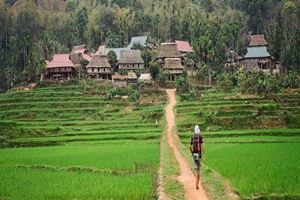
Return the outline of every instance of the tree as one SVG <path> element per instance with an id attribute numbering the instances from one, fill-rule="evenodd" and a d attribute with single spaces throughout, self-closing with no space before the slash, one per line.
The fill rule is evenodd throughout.
<path id="1" fill-rule="evenodd" d="M 154 81 L 155 79 L 156 81 L 157 75 L 158 75 L 160 71 L 159 66 L 155 63 L 150 63 L 150 67 L 149 68 L 150 74 Z"/>
<path id="2" fill-rule="evenodd" d="M 150 63 L 152 59 L 152 55 L 150 51 L 146 48 L 144 48 L 144 51 L 143 49 L 141 53 L 142 59 L 143 59 L 145 63 L 145 67 L 149 67 L 149 63 Z"/>
<path id="3" fill-rule="evenodd" d="M 176 40 L 174 39 L 179 39 L 181 38 L 180 33 L 180 28 L 179 19 L 175 16 L 174 15 L 171 19 L 170 26 L 170 36 L 172 41 Z"/>
<path id="4" fill-rule="evenodd" d="M 121 36 L 116 33 L 109 31 L 109 32 L 105 40 L 106 44 L 107 47 L 112 48 L 118 48 L 123 46 L 123 41 L 121 37 Z"/>
<path id="5" fill-rule="evenodd" d="M 88 20 L 88 16 L 87 9 L 84 7 L 82 8 L 77 12 L 76 17 L 77 30 L 78 34 L 78 38 L 80 42 L 84 42 L 85 40 L 85 33 L 87 29 Z"/>
<path id="6" fill-rule="evenodd" d="M 108 61 L 113 68 L 116 64 L 117 62 L 117 56 L 115 52 L 111 50 L 110 50 L 107 55 Z"/>

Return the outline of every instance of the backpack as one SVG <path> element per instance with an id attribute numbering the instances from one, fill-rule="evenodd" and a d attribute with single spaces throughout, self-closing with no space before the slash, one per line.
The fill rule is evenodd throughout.
<path id="1" fill-rule="evenodd" d="M 202 137 L 200 135 L 196 135 L 196 134 L 192 137 L 191 141 L 193 153 L 201 153 L 201 149 Z"/>

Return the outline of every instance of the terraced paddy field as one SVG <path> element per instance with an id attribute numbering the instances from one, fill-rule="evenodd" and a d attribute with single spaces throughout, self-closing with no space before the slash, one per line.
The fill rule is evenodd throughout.
<path id="1" fill-rule="evenodd" d="M 190 138 L 193 133 L 193 126 L 198 123 L 202 129 L 202 133 L 204 138 L 206 151 L 206 159 L 204 163 L 210 171 L 215 171 L 228 180 L 236 193 L 243 199 L 300 199 L 300 120 L 300 95 L 299 91 L 293 91 L 276 95 L 270 98 L 266 98 L 254 96 L 240 96 L 228 94 L 222 94 L 211 92 L 204 93 L 202 97 L 194 101 L 182 101 L 179 97 L 176 109 L 176 118 L 177 130 L 184 147 L 186 153 L 188 156 L 188 147 Z"/>
<path id="2" fill-rule="evenodd" d="M 0 199 L 156 199 L 156 177 L 159 164 L 160 148 L 159 140 L 162 132 L 162 126 L 158 123 L 163 115 L 163 111 L 165 98 L 163 94 L 155 94 L 158 103 L 152 104 L 145 104 L 120 98 L 108 99 L 107 92 L 112 88 L 111 84 L 92 82 L 85 85 L 80 84 L 53 86 L 42 88 L 37 88 L 31 91 L 11 91 L 0 95 L 0 142 L 2 149 L 0 149 Z"/>

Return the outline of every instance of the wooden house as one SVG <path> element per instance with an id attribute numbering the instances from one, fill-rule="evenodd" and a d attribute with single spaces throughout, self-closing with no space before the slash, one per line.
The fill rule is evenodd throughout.
<path id="1" fill-rule="evenodd" d="M 150 47 L 148 45 L 148 36 L 135 36 L 137 37 L 132 37 L 131 40 L 130 44 L 127 47 L 127 49 L 132 49 L 132 46 L 133 48 L 135 44 L 137 44 L 144 48 Z"/>
<path id="2" fill-rule="evenodd" d="M 141 51 L 139 50 L 121 50 L 120 53 L 120 58 L 118 64 L 118 69 L 121 70 L 130 70 L 134 71 L 139 70 L 143 70 L 144 68 L 144 62 L 141 56 Z"/>
<path id="3" fill-rule="evenodd" d="M 70 54 L 70 58 L 71 60 L 74 64 L 75 65 L 80 65 L 80 60 L 83 59 L 87 61 L 88 62 L 90 62 L 92 57 L 91 56 L 91 55 L 88 50 L 87 51 L 86 45 L 80 45 L 78 46 L 74 46 Z"/>
<path id="4" fill-rule="evenodd" d="M 136 73 L 132 71 L 128 72 L 127 80 L 128 84 L 136 84 L 138 79 Z"/>
<path id="5" fill-rule="evenodd" d="M 94 54 L 91 61 L 89 63 L 86 67 L 87 71 L 87 77 L 93 79 L 111 79 L 112 70 L 110 65 L 107 59 L 106 55 L 100 54 Z"/>
<path id="6" fill-rule="evenodd" d="M 177 48 L 178 50 L 183 56 L 189 53 L 193 53 L 194 51 L 192 47 L 191 46 L 188 41 L 175 40 L 176 45 L 177 43 Z"/>
<path id="7" fill-rule="evenodd" d="M 152 84 L 153 82 L 153 80 L 150 73 L 144 73 L 146 74 L 141 74 L 139 78 L 137 79 L 140 81 L 147 84 Z"/>
<path id="8" fill-rule="evenodd" d="M 265 72 L 269 72 L 274 75 L 279 75 L 280 66 L 281 65 L 276 63 L 268 51 L 267 48 L 268 45 L 264 37 L 264 35 L 251 35 L 250 38 L 250 42 L 247 48 L 247 52 L 245 56 L 239 59 L 239 62 L 241 66 L 242 66 L 247 70 L 257 69 L 262 71 Z"/>
<path id="9" fill-rule="evenodd" d="M 165 61 L 165 65 L 164 63 L 163 69 L 167 71 L 168 75 L 168 80 L 170 81 L 174 81 L 177 75 L 178 76 L 184 73 L 184 67 L 182 66 L 181 59 L 179 58 L 166 58 Z"/>
<path id="10" fill-rule="evenodd" d="M 184 68 L 182 64 L 183 59 L 183 55 L 178 51 L 177 44 L 175 43 L 162 43 L 160 47 L 160 50 L 158 55 L 155 60 L 164 70 L 166 70 L 169 76 L 168 75 L 168 80 L 170 81 L 174 81 L 175 77 L 182 74 L 184 72 Z"/>
<path id="11" fill-rule="evenodd" d="M 117 73 L 113 75 L 112 76 L 112 81 L 113 85 L 120 87 L 126 87 L 127 85 L 127 80 L 128 76 L 126 75 L 121 75 Z"/>
<path id="12" fill-rule="evenodd" d="M 71 60 L 70 59 L 69 54 L 56 54 L 55 56 L 54 54 L 53 60 L 47 64 L 45 71 L 45 75 L 44 78 L 52 80 L 68 80 L 75 76 L 75 67 Z"/>

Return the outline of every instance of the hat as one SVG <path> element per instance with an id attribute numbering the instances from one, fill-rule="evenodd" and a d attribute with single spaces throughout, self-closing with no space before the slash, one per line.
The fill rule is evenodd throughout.
<path id="1" fill-rule="evenodd" d="M 197 125 L 196 124 L 194 128 L 195 134 L 200 134 L 201 131 L 200 130 L 199 126 Z"/>

